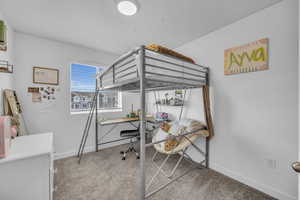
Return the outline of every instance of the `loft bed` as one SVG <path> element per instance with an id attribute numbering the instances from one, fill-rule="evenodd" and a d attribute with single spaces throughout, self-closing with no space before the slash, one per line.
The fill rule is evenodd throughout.
<path id="1" fill-rule="evenodd" d="M 94 113 L 96 117 L 95 124 L 96 151 L 99 151 L 99 144 L 98 127 L 100 123 L 98 119 L 98 96 L 100 92 L 107 91 L 116 91 L 140 93 L 140 102 L 141 106 L 140 121 L 140 165 L 139 200 L 144 200 L 158 191 L 169 185 L 171 181 L 149 194 L 146 194 L 145 169 L 145 157 L 146 147 L 154 146 L 167 140 L 156 141 L 146 144 L 146 115 L 145 111 L 146 105 L 145 93 L 149 91 L 201 88 L 203 91 L 203 97 L 205 116 L 207 129 L 209 133 L 205 139 L 205 152 L 200 149 L 192 143 L 194 148 L 204 155 L 205 161 L 200 163 L 201 167 L 203 163 L 208 167 L 209 149 L 209 140 L 213 135 L 213 131 L 209 101 L 209 71 L 208 67 L 202 66 L 194 63 L 191 59 L 171 50 L 158 46 L 142 46 L 127 53 L 120 57 L 109 67 L 104 71 L 96 75 L 96 90 L 92 105 L 78 152 L 79 162 L 84 151 L 85 142 L 86 142 Z M 180 136 L 185 137 L 198 131 L 198 130 L 186 133 Z"/>
<path id="2" fill-rule="evenodd" d="M 205 85 L 208 85 L 208 68 L 203 66 L 192 63 L 170 55 L 165 54 L 146 48 L 137 48 L 122 56 L 118 59 L 108 68 L 97 76 L 97 87 L 100 91 L 115 90 L 130 92 L 139 92 L 141 79 L 145 82 L 144 90 L 149 91 L 181 89 L 198 88 Z M 141 65 L 143 69 L 139 69 Z"/>

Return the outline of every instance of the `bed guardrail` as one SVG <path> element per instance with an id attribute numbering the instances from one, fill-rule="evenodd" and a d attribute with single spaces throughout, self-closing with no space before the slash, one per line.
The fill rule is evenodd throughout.
<path id="1" fill-rule="evenodd" d="M 143 56 L 145 69 L 145 79 L 160 82 L 162 83 L 162 87 L 168 88 L 167 84 L 169 83 L 169 88 L 172 83 L 174 87 L 179 83 L 186 85 L 186 88 L 196 87 L 200 85 L 204 85 L 208 83 L 208 68 L 200 65 L 191 63 L 172 56 L 160 53 L 149 49 L 145 49 L 145 55 Z M 138 81 L 139 77 L 138 67 L 139 59 L 137 56 L 140 49 L 136 49 L 118 58 L 107 70 L 106 70 L 97 76 L 99 88 L 105 88 L 110 87 L 111 89 L 115 85 L 116 87 L 122 85 L 122 83 L 127 84 L 133 82 Z M 132 91 L 136 88 L 128 88 L 129 84 L 128 87 L 123 87 L 124 90 Z M 132 87 L 138 87 L 138 85 L 131 84 Z M 147 86 L 152 87 L 149 83 Z"/>

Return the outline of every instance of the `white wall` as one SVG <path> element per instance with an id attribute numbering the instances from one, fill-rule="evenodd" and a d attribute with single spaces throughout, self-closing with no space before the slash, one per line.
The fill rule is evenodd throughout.
<path id="1" fill-rule="evenodd" d="M 300 53 L 299 49 L 300 39 L 300 14 L 299 16 L 300 5 L 299 0 L 298 1 L 298 69 L 300 68 Z M 298 106 L 298 160 L 294 162 L 300 161 L 300 143 L 300 107 Z M 300 81 L 299 76 L 300 78 L 300 70 L 298 70 L 298 104 L 299 106 L 300 100 Z M 300 199 L 300 176 L 298 172 L 298 200 Z"/>
<path id="2" fill-rule="evenodd" d="M 8 28 L 7 33 L 7 42 L 8 44 L 7 51 L 0 51 L 0 60 L 4 60 L 9 61 L 10 64 L 15 64 L 14 55 L 14 31 L 10 25 L 7 22 L 4 16 L 0 13 L 0 20 L 4 20 L 7 27 Z M 12 89 L 13 87 L 13 75 L 9 73 L 0 73 L 0 115 L 3 114 L 3 97 L 2 92 L 3 94 L 3 89 Z"/>
<path id="3" fill-rule="evenodd" d="M 70 84 L 69 67 L 72 62 L 86 64 L 101 66 L 109 65 L 117 56 L 106 53 L 72 45 L 48 40 L 21 33 L 16 33 L 16 51 L 17 65 L 15 75 L 15 83 L 17 92 L 24 111 L 24 116 L 27 127 L 30 133 L 50 132 L 54 132 L 55 140 L 55 150 L 58 157 L 68 156 L 72 154 L 77 150 L 87 117 L 87 114 L 80 114 L 70 115 Z M 60 82 L 59 86 L 60 90 L 56 96 L 56 100 L 50 103 L 32 103 L 31 98 L 31 94 L 27 93 L 27 88 L 33 86 L 40 86 L 32 83 L 32 66 L 40 66 L 58 68 L 60 71 Z M 123 96 L 123 112 L 106 113 L 102 116 L 109 118 L 125 116 L 133 103 L 137 109 L 139 99 L 127 94 Z M 91 127 L 90 136 L 87 145 L 87 150 L 94 150 L 94 122 Z M 112 137 L 119 137 L 119 130 L 128 126 L 121 126 L 112 133 Z M 104 128 L 108 129 L 109 127 Z"/>
<path id="4" fill-rule="evenodd" d="M 287 0 L 270 7 L 239 21 L 186 44 L 177 49 L 181 52 L 193 58 L 199 63 L 210 67 L 210 73 L 213 101 L 215 136 L 211 141 L 210 152 L 210 166 L 214 169 L 280 199 L 297 199 L 297 176 L 290 167 L 292 162 L 297 160 L 298 111 L 298 48 L 297 44 L 298 38 L 298 0 Z M 224 76 L 224 50 L 260 39 L 269 37 L 270 44 L 269 48 L 270 70 L 228 76 Z M 194 90 L 187 104 L 186 116 L 199 119 L 203 119 L 201 94 L 200 90 Z M 268 159 L 276 160 L 276 168 L 271 170 L 268 166 Z M 178 113 L 178 108 L 166 108 L 166 112 Z"/>

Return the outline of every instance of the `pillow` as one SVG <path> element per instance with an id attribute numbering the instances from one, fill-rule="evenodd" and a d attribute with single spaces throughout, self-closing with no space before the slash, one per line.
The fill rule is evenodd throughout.
<path id="1" fill-rule="evenodd" d="M 171 127 L 171 125 L 167 123 L 163 123 L 163 125 L 162 123 L 160 127 L 163 131 L 168 132 L 169 132 L 169 131 Z"/>
<path id="2" fill-rule="evenodd" d="M 168 133 L 173 134 L 175 135 L 177 132 L 177 131 L 180 127 L 179 123 L 180 122 L 176 121 L 172 123 L 171 122 L 170 127 Z"/>

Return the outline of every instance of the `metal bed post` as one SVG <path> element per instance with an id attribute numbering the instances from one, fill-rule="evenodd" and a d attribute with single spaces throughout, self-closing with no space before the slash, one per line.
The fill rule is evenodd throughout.
<path id="1" fill-rule="evenodd" d="M 98 142 L 98 97 L 99 93 L 98 88 L 98 79 L 96 79 L 96 95 L 95 102 L 96 100 L 95 105 L 96 103 L 95 107 L 96 105 L 95 109 L 96 113 L 95 114 L 95 130 L 96 136 L 95 134 L 96 140 L 95 138 L 96 142 L 95 144 L 96 146 L 96 152 L 100 151 L 99 150 L 98 145 L 99 140 Z"/>
<path id="2" fill-rule="evenodd" d="M 209 157 L 210 139 L 213 135 L 213 131 L 209 124 L 210 122 L 208 121 L 212 119 L 207 116 L 210 115 L 210 110 L 208 111 L 209 113 L 207 113 L 207 109 L 205 109 L 205 115 L 206 123 L 208 127 L 209 133 L 210 136 L 205 138 L 205 167 L 208 168 L 209 168 Z M 206 80 L 206 84 L 208 87 L 209 90 L 210 81 L 209 72 L 209 68 L 207 68 Z M 203 103 L 206 104 L 204 90 L 202 89 Z M 208 99 L 210 98 L 208 94 Z M 201 87 L 203 88 L 205 86 Z M 209 106 L 210 108 L 210 105 Z"/>
<path id="3" fill-rule="evenodd" d="M 146 82 L 145 77 L 145 47 L 141 46 L 139 50 L 138 57 L 138 62 L 139 60 L 138 67 L 140 79 L 140 104 L 141 108 L 140 121 L 140 169 L 139 196 L 138 200 L 144 200 L 145 198 L 146 191 L 145 190 L 146 185 L 145 178 L 145 158 L 146 154 L 145 149 L 146 151 L 145 140 L 146 140 L 145 133 L 146 126 L 145 121 L 145 86 Z"/>
<path id="4" fill-rule="evenodd" d="M 209 137 L 206 137 L 205 140 L 205 167 L 208 168 L 209 168 L 209 139 L 210 141 Z"/>

